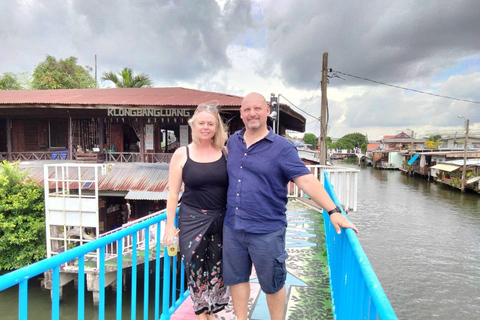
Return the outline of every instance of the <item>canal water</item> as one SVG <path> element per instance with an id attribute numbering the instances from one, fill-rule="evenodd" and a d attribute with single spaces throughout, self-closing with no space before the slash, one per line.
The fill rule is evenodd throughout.
<path id="1" fill-rule="evenodd" d="M 458 191 L 446 186 L 434 183 L 415 177 L 406 176 L 399 171 L 377 170 L 368 167 L 361 169 L 358 184 L 358 212 L 349 214 L 349 218 L 360 228 L 358 237 L 399 319 L 480 319 L 480 194 L 462 194 Z M 50 319 L 50 292 L 41 290 L 37 280 L 32 280 L 29 286 L 29 315 L 31 319 Z M 0 293 L 0 319 L 4 320 L 17 319 L 18 290 L 13 288 Z M 64 299 L 61 304 L 61 319 L 76 319 L 76 300 L 73 284 L 65 286 Z M 115 294 L 107 290 L 106 319 L 112 319 L 115 314 Z M 130 318 L 130 288 L 123 295 L 123 306 L 125 317 Z M 85 319 L 98 319 L 97 309 L 86 303 Z M 137 307 L 137 318 L 142 318 L 143 302 L 139 299 Z M 86 301 L 91 303 L 91 293 L 86 292 Z"/>
<path id="2" fill-rule="evenodd" d="M 399 319 L 480 319 L 480 195 L 475 193 L 464 194 L 447 186 L 408 176 L 399 171 L 377 170 L 368 167 L 361 169 L 358 185 L 358 212 L 349 214 L 350 218 L 360 230 L 358 237 Z"/>
<path id="3" fill-rule="evenodd" d="M 28 307 L 28 319 L 45 320 L 51 319 L 51 307 L 50 290 L 42 289 L 40 285 L 41 276 L 29 280 Z M 73 320 L 78 318 L 78 308 L 77 289 L 72 281 L 63 287 L 63 298 L 60 303 L 60 319 L 65 320 Z M 18 285 L 0 292 L 0 320 L 18 320 Z M 135 315 L 136 319 L 144 319 L 143 312 L 143 307 L 144 303 L 143 296 L 143 265 L 138 265 L 137 290 L 137 298 L 135 310 Z M 116 319 L 116 292 L 109 286 L 105 292 L 105 319 Z M 122 296 L 122 314 L 124 319 L 131 319 L 131 281 L 129 281 L 131 275 L 129 272 Z M 85 289 L 85 309 L 84 311 L 85 319 L 92 320 L 99 320 L 98 307 L 93 306 L 93 297 L 91 292 Z M 154 319 L 154 284 L 154 276 L 149 283 L 150 290 L 149 301 L 149 315 L 148 319 Z"/>

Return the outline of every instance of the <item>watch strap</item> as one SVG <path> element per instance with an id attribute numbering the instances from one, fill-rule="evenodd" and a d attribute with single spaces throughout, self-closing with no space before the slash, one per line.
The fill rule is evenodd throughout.
<path id="1" fill-rule="evenodd" d="M 336 212 L 341 213 L 341 208 L 337 206 L 335 208 L 327 212 L 329 216 Z"/>

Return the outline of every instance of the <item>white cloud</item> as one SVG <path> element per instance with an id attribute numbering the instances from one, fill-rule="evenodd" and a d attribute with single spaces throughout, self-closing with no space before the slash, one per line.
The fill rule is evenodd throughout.
<path id="1" fill-rule="evenodd" d="M 48 54 L 60 59 L 76 56 L 80 65 L 94 66 L 94 56 L 98 55 L 98 73 L 130 67 L 135 71 L 148 73 L 158 86 L 179 86 L 242 95 L 255 90 L 268 97 L 272 93 L 280 94 L 316 118 L 320 115 L 320 83 L 323 52 L 329 52 L 329 67 L 355 76 L 440 95 L 480 101 L 480 43 L 478 39 L 480 8 L 475 1 L 460 1 L 440 0 L 435 2 L 373 1 L 359 3 L 318 0 L 258 0 L 155 1 L 111 0 L 95 2 L 85 0 L 67 1 L 55 0 L 35 1 L 5 1 L 0 12 L 0 62 L 0 73 L 32 71 Z M 382 134 L 393 134 L 410 128 L 420 133 L 435 130 L 454 130 L 463 128 L 457 113 L 469 118 L 473 129 L 479 129 L 480 105 L 403 90 L 340 74 L 341 78 L 330 78 L 328 86 L 329 112 L 329 134 L 335 138 L 353 132 L 366 133 L 373 137 Z M 302 113 L 307 120 L 307 132 L 319 133 L 318 123 L 309 115 Z"/>

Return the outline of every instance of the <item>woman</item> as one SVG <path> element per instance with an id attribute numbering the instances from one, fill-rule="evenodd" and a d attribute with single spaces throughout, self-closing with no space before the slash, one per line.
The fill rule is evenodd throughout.
<path id="1" fill-rule="evenodd" d="M 193 142 L 186 147 L 181 147 L 175 151 L 170 162 L 169 175 L 169 191 L 167 201 L 167 220 L 163 242 L 165 246 L 171 245 L 177 231 L 174 224 L 179 193 L 183 182 L 185 187 L 179 212 L 179 248 L 186 270 L 190 294 L 195 312 L 199 319 L 215 319 L 214 313 L 222 310 L 228 304 L 229 296 L 227 288 L 223 285 L 222 270 L 222 231 L 225 212 L 228 178 L 226 168 L 226 158 L 223 153 L 224 147 L 227 137 L 225 125 L 222 121 L 217 108 L 212 104 L 199 104 L 193 116 L 188 122 L 191 129 Z"/>

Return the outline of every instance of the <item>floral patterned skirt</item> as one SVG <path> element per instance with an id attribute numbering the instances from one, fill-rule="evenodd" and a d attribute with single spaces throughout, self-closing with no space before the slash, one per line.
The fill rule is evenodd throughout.
<path id="1" fill-rule="evenodd" d="M 182 203 L 179 213 L 179 221 L 180 235 L 179 239 L 180 251 L 185 267 L 189 290 L 193 305 L 194 310 L 197 315 L 206 311 L 208 314 L 217 312 L 223 310 L 228 303 L 230 297 L 228 288 L 224 286 L 222 274 L 222 237 L 223 222 L 225 214 L 225 209 L 209 210 L 203 210 L 194 208 Z"/>

